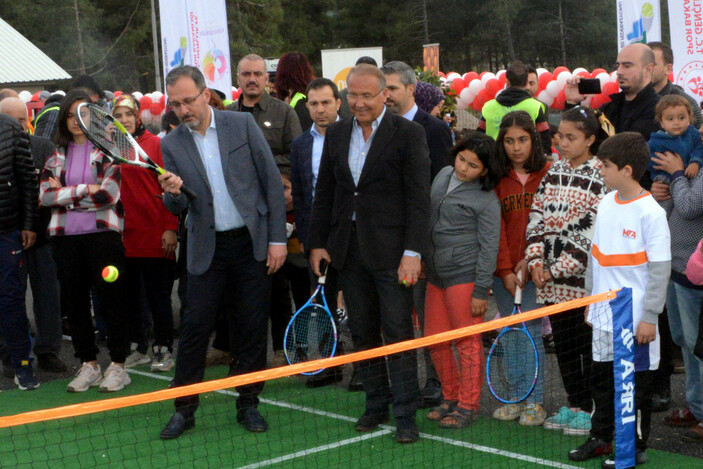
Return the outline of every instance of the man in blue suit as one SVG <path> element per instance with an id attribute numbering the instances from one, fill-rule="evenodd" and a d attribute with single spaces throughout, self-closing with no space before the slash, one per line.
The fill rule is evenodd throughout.
<path id="1" fill-rule="evenodd" d="M 230 367 L 230 374 L 235 375 L 264 369 L 266 364 L 267 327 L 271 285 L 270 276 L 282 266 L 286 257 L 285 203 L 280 175 L 267 142 L 252 116 L 246 113 L 222 112 L 209 107 L 210 92 L 200 71 L 193 66 L 183 66 L 170 71 L 165 81 L 170 104 L 182 123 L 161 141 L 166 173 L 158 177 L 164 191 L 164 204 L 174 215 L 189 210 L 185 225 L 188 231 L 187 262 L 188 275 L 187 304 L 184 314 L 178 350 L 174 385 L 181 386 L 202 381 L 209 338 L 221 301 L 228 305 L 230 327 L 239 345 L 238 360 Z M 269 427 L 257 409 L 262 383 L 237 387 L 237 421 L 251 432 L 264 432 Z M 177 398 L 175 402 L 176 411 L 161 433 L 162 440 L 176 438 L 195 424 L 194 414 L 199 401 L 196 395 Z M 189 199 L 179 191 L 184 182 L 197 194 L 197 199 Z"/>

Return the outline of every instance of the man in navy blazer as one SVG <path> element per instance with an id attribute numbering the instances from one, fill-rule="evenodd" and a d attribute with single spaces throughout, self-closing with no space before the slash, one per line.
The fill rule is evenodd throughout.
<path id="1" fill-rule="evenodd" d="M 173 214 L 179 214 L 187 208 L 188 258 L 187 304 L 181 327 L 174 382 L 177 387 L 202 381 L 205 367 L 205 355 L 219 305 L 224 302 L 232 306 L 225 309 L 233 315 L 227 319 L 239 347 L 238 360 L 230 366 L 230 376 L 264 369 L 266 364 L 267 327 L 271 286 L 270 275 L 283 265 L 286 255 L 285 203 L 280 175 L 265 137 L 250 114 L 218 111 L 209 106 L 210 92 L 200 71 L 193 66 L 181 66 L 168 73 L 166 84 L 170 103 L 182 124 L 161 141 L 166 173 L 158 177 L 164 191 L 163 203 Z M 268 426 L 256 408 L 263 383 L 237 387 L 237 421 L 251 432 L 265 432 Z M 177 398 L 175 402 L 176 411 L 161 433 L 161 439 L 176 438 L 195 424 L 194 414 L 199 401 L 196 395 Z M 179 190 L 184 183 L 198 195 L 193 201 Z"/>
<path id="2" fill-rule="evenodd" d="M 384 105 L 387 94 L 384 75 L 377 67 L 363 64 L 353 68 L 348 75 L 348 100 L 354 116 L 333 124 L 327 129 L 315 193 L 308 240 L 311 266 L 316 274 L 320 275 L 320 260 L 325 259 L 340 272 L 340 281 L 349 316 L 349 323 L 355 350 L 365 350 L 414 338 L 412 318 L 412 286 L 417 282 L 421 268 L 421 254 L 429 241 L 429 152 L 422 127 L 388 111 Z M 414 352 L 404 352 L 390 357 L 367 360 L 359 364 L 359 372 L 366 396 L 366 410 L 354 427 L 358 432 L 370 431 L 387 420 L 391 402 L 396 424 L 396 441 L 409 444 L 419 438 L 415 419 L 418 401 L 417 361 Z"/>

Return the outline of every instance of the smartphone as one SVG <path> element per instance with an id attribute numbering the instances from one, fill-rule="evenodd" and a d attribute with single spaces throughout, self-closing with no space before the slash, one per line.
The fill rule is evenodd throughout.
<path id="1" fill-rule="evenodd" d="M 601 94 L 601 83 L 599 79 L 595 78 L 588 79 L 582 78 L 578 84 L 578 90 L 579 94 L 586 95 Z"/>

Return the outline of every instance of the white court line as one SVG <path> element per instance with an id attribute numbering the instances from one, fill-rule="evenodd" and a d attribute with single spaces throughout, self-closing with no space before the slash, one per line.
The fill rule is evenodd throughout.
<path id="1" fill-rule="evenodd" d="M 308 449 L 299 451 L 275 458 L 240 467 L 237 469 L 252 469 L 271 465 L 291 460 L 297 458 L 306 456 L 328 450 L 337 448 L 351 444 L 357 443 L 369 439 L 374 438 L 388 434 L 392 432 L 391 430 L 385 429 L 373 433 L 360 436 Z"/>
<path id="2" fill-rule="evenodd" d="M 490 447 L 442 437 L 424 433 L 420 433 L 421 438 L 432 440 L 455 446 L 523 461 L 560 469 L 581 469 L 580 467 L 540 458 Z M 239 468 L 246 469 L 271 465 L 312 454 L 389 434 L 395 429 L 391 426 L 379 425 L 380 431 L 365 435 L 300 451 Z M 349 422 L 356 422 L 357 419 L 343 415 L 280 401 L 265 399 L 259 399 L 262 403 L 327 417 Z M 128 373 L 169 381 L 172 377 L 132 369 L 128 369 Z M 234 396 L 238 396 L 237 392 L 226 390 L 218 390 L 217 393 Z"/>

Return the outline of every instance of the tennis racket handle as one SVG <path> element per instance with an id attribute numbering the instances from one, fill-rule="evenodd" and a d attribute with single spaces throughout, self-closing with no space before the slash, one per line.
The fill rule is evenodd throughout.
<path id="1" fill-rule="evenodd" d="M 318 282 L 319 285 L 325 285 L 328 266 L 328 262 L 324 259 L 321 259 L 319 267 L 320 267 L 320 271 L 322 275 L 319 277 Z"/>
<path id="2" fill-rule="evenodd" d="M 521 304 L 522 294 L 522 290 L 519 285 L 516 285 L 515 296 L 514 300 L 515 304 Z M 522 282 L 522 271 L 519 271 L 517 275 L 518 281 Z"/>
<path id="3" fill-rule="evenodd" d="M 180 186 L 180 191 L 186 195 L 191 201 L 197 199 L 197 194 L 194 192 L 184 184 Z"/>

